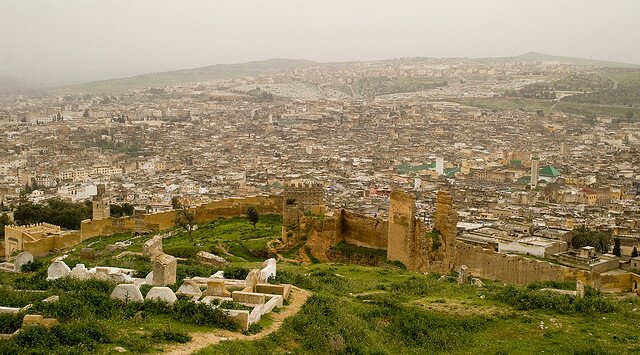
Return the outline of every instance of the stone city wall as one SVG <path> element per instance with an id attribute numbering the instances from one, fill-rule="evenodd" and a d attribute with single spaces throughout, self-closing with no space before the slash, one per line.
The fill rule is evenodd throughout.
<path id="1" fill-rule="evenodd" d="M 37 257 L 45 255 L 51 251 L 57 249 L 62 249 L 71 247 L 78 244 L 82 241 L 81 235 L 79 231 L 75 231 L 62 235 L 57 235 L 49 236 L 33 241 L 23 241 L 23 246 L 22 250 L 26 251 Z"/>
<path id="2" fill-rule="evenodd" d="M 175 226 L 175 222 L 179 215 L 179 211 L 171 211 L 149 214 L 136 215 L 128 217 L 114 218 L 110 218 L 99 220 L 88 220 L 82 221 L 80 232 L 83 240 L 94 237 L 104 235 L 111 235 L 117 233 L 136 232 L 144 232 L 167 229 Z M 261 214 L 277 214 L 281 213 L 282 203 L 282 197 L 278 196 L 253 196 L 251 197 L 226 199 L 205 204 L 189 209 L 189 211 L 195 214 L 196 223 L 200 223 L 219 218 L 226 218 L 244 215 L 248 206 L 255 206 Z"/>
<path id="3" fill-rule="evenodd" d="M 499 253 L 492 250 L 470 245 L 459 241 L 456 246 L 456 253 L 455 268 L 457 269 L 462 265 L 466 265 L 470 274 L 477 277 L 492 279 L 515 284 L 525 284 L 543 281 L 573 281 L 580 280 L 586 284 L 594 285 L 594 281 L 590 272 L 583 270 L 579 270 L 568 267 L 539 260 L 518 256 Z"/>
<path id="4" fill-rule="evenodd" d="M 375 249 L 386 250 L 388 242 L 388 221 L 381 219 L 341 210 L 340 215 L 340 235 L 339 239 L 351 244 L 362 247 Z"/>

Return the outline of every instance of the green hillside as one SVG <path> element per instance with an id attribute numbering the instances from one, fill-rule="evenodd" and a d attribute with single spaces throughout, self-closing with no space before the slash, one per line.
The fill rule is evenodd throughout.
<path id="1" fill-rule="evenodd" d="M 238 78 L 245 76 L 256 76 L 274 70 L 279 70 L 298 67 L 303 67 L 318 64 L 309 60 L 281 59 L 268 59 L 270 60 L 256 61 L 238 64 L 220 64 L 197 68 L 139 75 L 131 77 L 97 81 L 60 88 L 62 90 L 70 90 L 74 92 L 79 92 L 99 95 L 104 94 L 119 94 L 131 89 L 139 87 L 144 87 L 163 86 L 188 82 Z"/>

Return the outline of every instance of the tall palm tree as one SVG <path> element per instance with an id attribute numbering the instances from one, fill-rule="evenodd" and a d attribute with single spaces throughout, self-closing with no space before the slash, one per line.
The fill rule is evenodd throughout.
<path id="1" fill-rule="evenodd" d="M 611 236 L 609 233 L 597 232 L 598 231 L 594 232 L 594 245 L 593 245 L 597 252 L 604 253 L 608 253 L 610 249 L 611 245 Z"/>
<path id="2" fill-rule="evenodd" d="M 584 225 L 579 225 L 581 226 L 576 227 L 572 232 L 571 246 L 576 249 L 586 246 L 592 245 L 592 234 L 590 230 Z"/>

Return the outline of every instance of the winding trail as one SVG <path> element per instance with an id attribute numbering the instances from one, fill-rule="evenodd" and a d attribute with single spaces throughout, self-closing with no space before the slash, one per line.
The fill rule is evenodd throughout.
<path id="1" fill-rule="evenodd" d="M 222 341 L 231 340 L 258 340 L 278 330 L 281 326 L 285 319 L 298 313 L 308 298 L 312 294 L 308 291 L 292 286 L 289 300 L 290 304 L 284 307 L 280 313 L 271 312 L 270 314 L 273 321 L 269 326 L 258 333 L 250 335 L 220 329 L 216 329 L 210 332 L 191 333 L 192 339 L 189 343 L 172 346 L 165 350 L 165 354 L 177 355 L 190 354 L 212 345 L 217 344 Z"/>

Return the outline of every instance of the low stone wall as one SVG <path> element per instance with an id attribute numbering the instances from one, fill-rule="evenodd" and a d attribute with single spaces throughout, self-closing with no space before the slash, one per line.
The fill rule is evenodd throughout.
<path id="1" fill-rule="evenodd" d="M 456 248 L 456 258 L 455 265 L 456 269 L 462 265 L 466 265 L 470 274 L 474 276 L 502 281 L 517 284 L 525 284 L 543 281 L 573 281 L 580 280 L 586 284 L 595 285 L 591 272 L 580 270 L 539 260 L 518 256 L 499 253 L 492 250 L 470 245 L 459 241 Z"/>
<path id="2" fill-rule="evenodd" d="M 611 292 L 632 292 L 635 284 L 636 290 L 640 289 L 640 275 L 631 272 L 619 270 L 607 272 L 599 275 L 599 288 Z"/>

